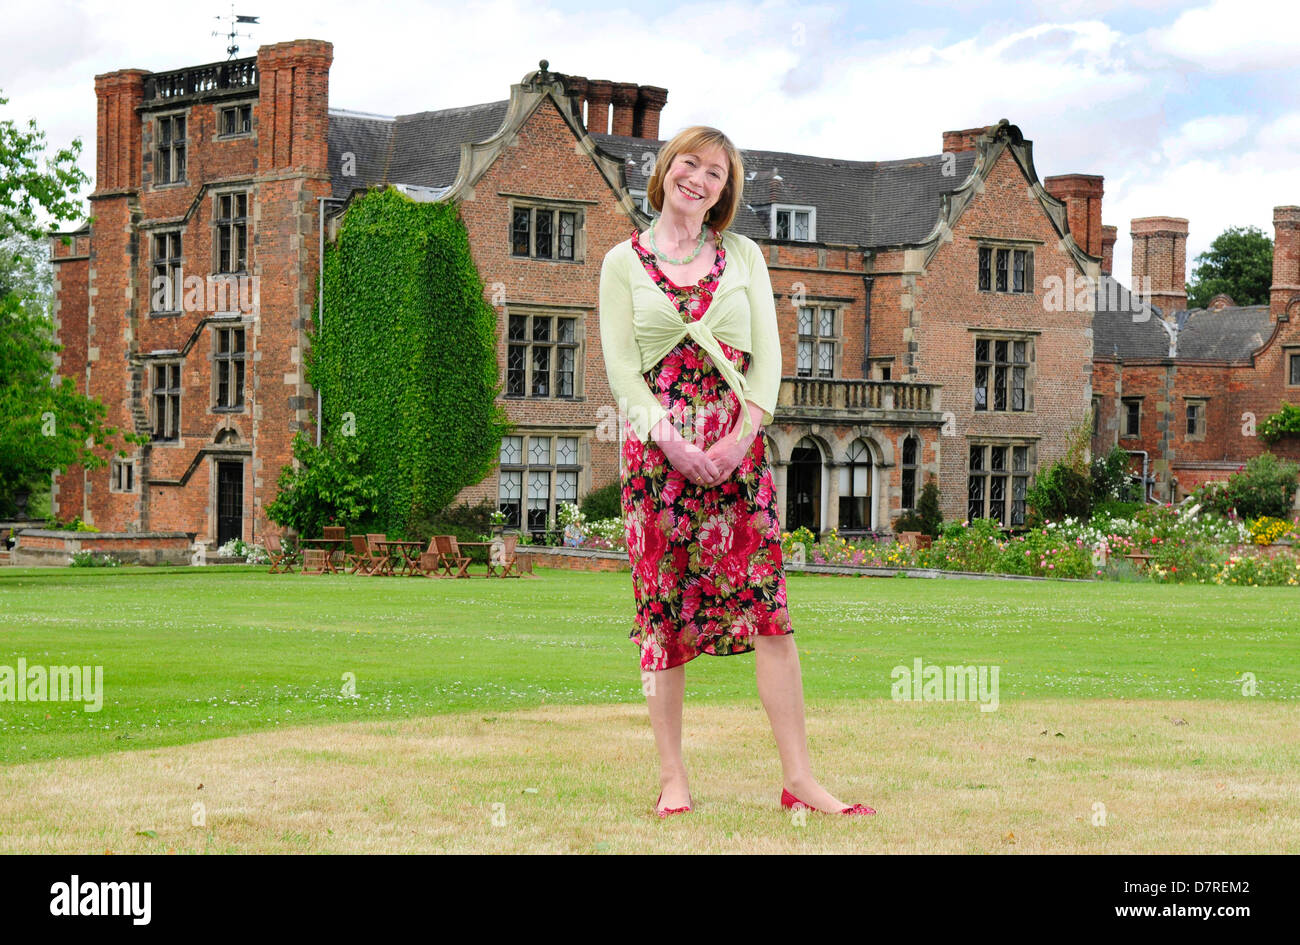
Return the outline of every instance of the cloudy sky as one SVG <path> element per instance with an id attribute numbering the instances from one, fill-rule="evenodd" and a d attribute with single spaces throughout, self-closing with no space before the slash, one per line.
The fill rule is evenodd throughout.
<path id="1" fill-rule="evenodd" d="M 1104 175 L 1103 222 L 1119 226 L 1114 274 L 1127 282 L 1130 269 L 1129 219 L 1167 214 L 1190 219 L 1189 264 L 1228 225 L 1256 225 L 1272 236 L 1272 207 L 1300 203 L 1300 4 L 1287 0 L 1114 0 L 804 3 L 788 1 L 630 4 L 619 0 L 352 3 L 243 0 L 235 12 L 261 17 L 240 42 L 240 56 L 255 54 L 257 46 L 301 37 L 332 41 L 331 104 L 338 108 L 397 114 L 499 100 L 544 57 L 554 71 L 666 87 L 670 95 L 661 120 L 661 137 L 694 122 L 721 126 L 742 147 L 876 161 L 940 152 L 942 130 L 990 124 L 1005 116 L 1032 141 L 1039 176 L 1076 172 Z M 0 67 L 0 119 L 37 119 L 52 149 L 82 138 L 86 173 L 94 173 L 95 74 L 128 67 L 162 71 L 226 59 L 222 4 L 0 0 L 7 41 Z"/>

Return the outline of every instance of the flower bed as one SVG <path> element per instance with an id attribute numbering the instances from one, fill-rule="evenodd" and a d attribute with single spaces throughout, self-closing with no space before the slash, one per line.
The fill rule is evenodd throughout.
<path id="1" fill-rule="evenodd" d="M 1086 522 L 1069 517 L 1022 533 L 1007 535 L 990 519 L 948 524 L 930 547 L 915 550 L 894 540 L 856 544 L 838 535 L 834 529 L 816 543 L 807 528 L 782 535 L 783 552 L 789 560 L 881 567 L 912 567 L 1049 577 L 1194 583 L 1295 585 L 1300 583 L 1300 556 L 1293 547 L 1261 546 L 1259 535 L 1271 541 L 1293 527 L 1279 520 L 1249 523 L 1201 510 L 1199 505 L 1180 510 L 1167 505 L 1147 507 L 1128 519 L 1099 515 Z"/>

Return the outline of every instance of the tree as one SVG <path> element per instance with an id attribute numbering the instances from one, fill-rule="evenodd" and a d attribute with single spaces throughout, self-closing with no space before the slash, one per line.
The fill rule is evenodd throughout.
<path id="1" fill-rule="evenodd" d="M 34 238 L 46 235 L 44 229 L 35 223 L 35 209 L 37 204 L 56 220 L 69 221 L 79 218 L 82 212 L 80 202 L 76 195 L 80 187 L 90 183 L 90 178 L 76 165 L 83 147 L 80 138 L 74 139 L 70 147 L 59 150 L 52 158 L 46 156 L 44 171 L 36 164 L 45 151 L 45 133 L 38 129 L 35 119 L 29 119 L 27 132 L 20 131 L 14 121 L 0 119 L 0 222 L 6 231 L 22 233 Z M 0 107 L 9 101 L 0 95 Z"/>
<path id="2" fill-rule="evenodd" d="M 1213 297 L 1221 293 L 1229 295 L 1238 306 L 1268 304 L 1272 277 L 1273 242 L 1259 227 L 1229 227 L 1212 242 L 1209 250 L 1197 256 L 1193 279 L 1186 284 L 1188 309 L 1205 308 Z"/>
<path id="3" fill-rule="evenodd" d="M 81 149 L 80 139 L 45 161 L 45 171 L 37 167 L 44 150 L 44 135 L 30 119 L 25 133 L 10 120 L 0 120 L 0 366 L 0 509 L 12 514 L 15 507 L 14 496 L 46 480 L 52 470 L 80 464 L 92 469 L 107 465 L 108 460 L 96 452 L 122 431 L 103 424 L 107 411 L 103 404 L 77 392 L 73 379 L 55 377 L 52 355 L 63 347 L 55 342 L 49 314 L 52 280 L 44 241 L 48 234 L 32 215 L 38 205 L 57 221 L 75 220 L 82 214 L 76 191 L 90 179 L 75 165 Z M 126 442 L 148 442 L 146 437 L 125 433 Z"/>

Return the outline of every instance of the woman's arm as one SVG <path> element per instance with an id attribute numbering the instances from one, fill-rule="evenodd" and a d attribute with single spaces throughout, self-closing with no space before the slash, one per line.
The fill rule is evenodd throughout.
<path id="1" fill-rule="evenodd" d="M 748 400 L 762 412 L 761 418 L 755 421 L 755 428 L 769 425 L 772 421 L 781 382 L 782 360 L 776 309 L 769 273 L 760 247 L 752 256 L 747 293 L 751 317 L 751 363 L 745 375 L 749 387 Z"/>
<path id="2" fill-rule="evenodd" d="M 651 432 L 668 414 L 652 393 L 640 370 L 640 350 L 635 337 L 630 287 L 624 272 L 611 260 L 612 251 L 603 258 L 599 288 L 599 323 L 601 343 L 609 384 L 620 414 L 625 414 L 638 438 L 643 442 L 649 442 Z"/>

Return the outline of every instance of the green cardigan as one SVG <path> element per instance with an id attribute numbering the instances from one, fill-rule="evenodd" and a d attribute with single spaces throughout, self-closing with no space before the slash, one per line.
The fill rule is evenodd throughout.
<path id="1" fill-rule="evenodd" d="M 727 263 L 707 311 L 697 322 L 686 319 L 646 271 L 629 238 L 611 248 L 603 258 L 599 291 L 599 320 L 602 349 L 611 390 L 621 414 L 625 414 L 638 438 L 648 443 L 649 432 L 668 414 L 642 377 L 686 336 L 692 337 L 709 356 L 715 368 L 742 403 L 738 439 L 751 432 L 752 424 L 746 399 L 763 409 L 762 425 L 771 423 L 780 386 L 782 363 L 774 298 L 762 250 L 751 238 L 728 230 L 721 235 Z M 719 341 L 752 354 L 749 370 L 741 375 L 717 345 Z"/>

